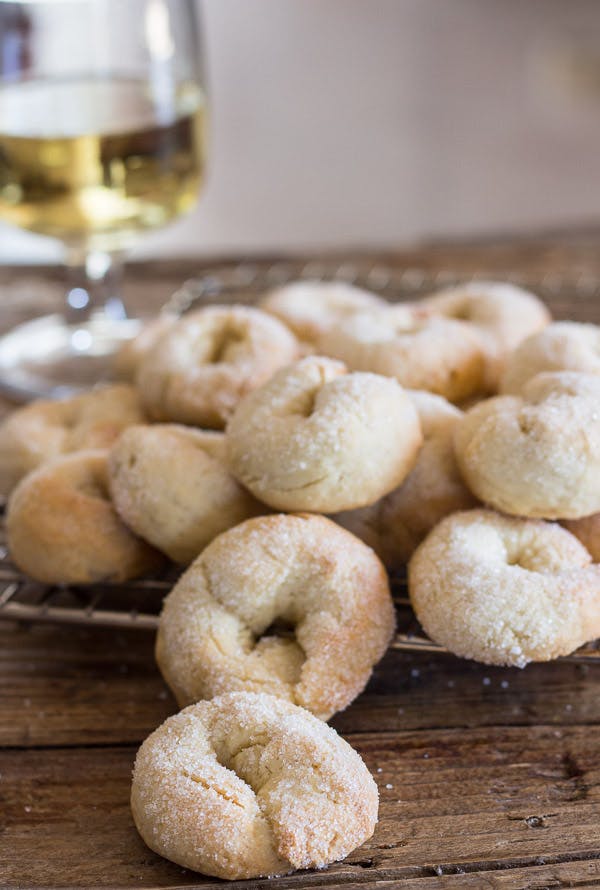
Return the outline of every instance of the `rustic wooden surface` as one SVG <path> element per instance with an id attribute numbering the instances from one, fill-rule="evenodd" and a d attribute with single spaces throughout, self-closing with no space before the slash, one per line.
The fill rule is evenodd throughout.
<path id="1" fill-rule="evenodd" d="M 346 861 L 321 872 L 306 872 L 275 880 L 240 882 L 238 886 L 257 888 L 332 888 L 399 887 L 411 890 L 486 888 L 509 890 L 600 886 L 600 666 L 559 663 L 531 666 L 522 671 L 487 668 L 450 657 L 389 653 L 377 670 L 367 691 L 332 723 L 361 752 L 377 780 L 381 795 L 380 821 L 373 838 Z M 167 862 L 150 852 L 136 835 L 128 809 L 129 777 L 137 745 L 176 707 L 154 666 L 151 635 L 145 632 L 0 624 L 0 886 L 4 888 L 223 886 L 223 882 L 200 877 Z M 378 261 L 398 270 L 422 268 L 544 280 L 557 315 L 600 320 L 600 300 L 593 297 L 600 274 L 600 237 L 582 233 L 578 237 L 460 245 L 439 245 L 411 251 L 349 258 L 359 266 Z M 5 270 L 0 273 L 3 296 L 0 324 L 28 316 L 43 294 L 49 308 L 61 292 L 55 270 Z M 150 264 L 130 270 L 129 300 L 152 311 L 185 278 L 200 270 L 201 263 Z"/>

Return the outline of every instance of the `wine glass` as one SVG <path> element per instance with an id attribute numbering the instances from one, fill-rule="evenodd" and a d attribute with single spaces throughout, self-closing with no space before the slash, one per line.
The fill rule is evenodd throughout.
<path id="1" fill-rule="evenodd" d="M 0 219 L 27 230 L 60 239 L 64 246 L 69 285 L 63 311 L 22 324 L 0 339 L 0 388 L 18 398 L 62 395 L 85 388 L 110 375 L 111 360 L 119 345 L 136 334 L 141 322 L 127 317 L 120 293 L 123 253 L 148 230 L 160 227 L 194 207 L 203 177 L 205 101 L 201 44 L 194 0 L 0 0 Z"/>

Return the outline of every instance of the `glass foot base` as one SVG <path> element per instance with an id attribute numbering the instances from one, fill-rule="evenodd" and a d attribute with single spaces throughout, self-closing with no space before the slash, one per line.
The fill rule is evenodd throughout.
<path id="1" fill-rule="evenodd" d="M 99 314 L 80 324 L 70 324 L 59 314 L 39 318 L 21 325 L 0 338 L 0 391 L 19 402 L 38 397 L 58 398 L 84 391 L 98 383 L 114 380 L 114 355 L 121 345 L 139 332 L 141 321 L 134 319 L 112 319 Z"/>

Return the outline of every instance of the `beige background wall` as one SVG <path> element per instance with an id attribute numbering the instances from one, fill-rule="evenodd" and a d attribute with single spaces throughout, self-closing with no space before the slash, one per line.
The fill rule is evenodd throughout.
<path id="1" fill-rule="evenodd" d="M 145 241 L 137 253 L 154 255 L 345 245 L 392 244 L 425 236 L 473 233 L 594 221 L 600 217 L 600 2 L 594 0 L 215 0 L 204 0 L 213 109 L 212 157 L 209 181 L 196 214 Z M 50 258 L 57 254 L 53 243 L 0 229 L 0 260 Z"/>

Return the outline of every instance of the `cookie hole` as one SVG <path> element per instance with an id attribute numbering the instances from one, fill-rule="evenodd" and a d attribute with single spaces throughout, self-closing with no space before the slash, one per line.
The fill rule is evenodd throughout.
<path id="1" fill-rule="evenodd" d="M 278 617 L 259 636 L 257 641 L 258 641 L 267 637 L 277 637 L 295 639 L 295 625 L 291 622 L 279 617 Z"/>
<path id="2" fill-rule="evenodd" d="M 448 317 L 456 320 L 463 321 L 470 321 L 472 318 L 470 307 L 466 304 L 458 307 L 452 311 L 448 313 Z"/>
<path id="3" fill-rule="evenodd" d="M 102 479 L 90 478 L 80 485 L 79 489 L 81 493 L 88 497 L 110 503 L 111 499 L 107 484 Z"/>
<path id="4" fill-rule="evenodd" d="M 511 551 L 507 551 L 506 561 L 509 566 L 517 566 L 526 571 L 538 573 L 544 573 L 550 570 L 551 566 L 548 560 L 548 555 L 543 548 L 541 549 L 530 544 Z"/>
<path id="5" fill-rule="evenodd" d="M 294 407 L 294 413 L 302 417 L 308 418 L 313 414 L 315 407 L 317 391 L 313 391 L 311 392 L 303 393 L 301 398 L 299 398 L 298 402 Z"/>
<path id="6" fill-rule="evenodd" d="M 242 332 L 232 327 L 226 327 L 216 333 L 211 345 L 211 351 L 205 360 L 207 363 L 218 364 L 227 361 L 231 350 L 244 341 L 245 337 Z"/>
<path id="7" fill-rule="evenodd" d="M 74 406 L 70 406 L 62 420 L 62 426 L 67 430 L 71 431 L 77 427 L 81 421 L 80 412 Z"/>
<path id="8" fill-rule="evenodd" d="M 531 421 L 528 417 L 522 415 L 518 417 L 518 425 L 520 430 L 523 435 L 530 435 L 533 429 L 533 425 Z"/>
<path id="9" fill-rule="evenodd" d="M 296 628 L 294 624 L 278 617 L 274 622 L 255 638 L 252 656 L 258 659 L 283 682 L 294 687 L 301 679 L 302 669 L 306 659 L 306 654 L 296 637 Z"/>

